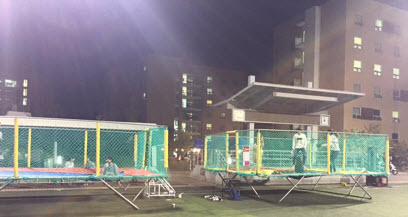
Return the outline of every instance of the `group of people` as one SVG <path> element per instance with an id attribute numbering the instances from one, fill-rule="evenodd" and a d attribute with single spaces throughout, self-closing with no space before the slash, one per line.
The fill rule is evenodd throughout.
<path id="1" fill-rule="evenodd" d="M 109 156 L 106 158 L 106 162 L 103 169 L 103 175 L 108 176 L 119 176 L 119 169 L 117 165 L 113 162 L 113 158 Z M 75 162 L 75 158 L 69 158 L 69 159 L 65 164 L 65 168 L 73 168 L 75 167 L 74 162 Z M 86 168 L 90 169 L 94 169 L 96 167 L 94 162 L 89 159 L 88 157 L 87 161 Z"/>
<path id="2" fill-rule="evenodd" d="M 297 132 L 293 137 L 292 148 L 293 160 L 293 164 L 295 167 L 295 171 L 298 172 L 303 172 L 304 164 L 305 166 L 306 157 L 307 139 L 306 135 L 302 132 L 302 128 L 298 127 L 300 128 L 297 128 Z M 336 169 L 335 162 L 340 151 L 340 149 L 338 139 L 338 134 L 331 129 L 331 130 L 327 131 L 329 132 L 330 154 L 330 171 L 332 172 L 336 172 Z M 320 147 L 327 147 L 327 144 L 324 144 Z"/>

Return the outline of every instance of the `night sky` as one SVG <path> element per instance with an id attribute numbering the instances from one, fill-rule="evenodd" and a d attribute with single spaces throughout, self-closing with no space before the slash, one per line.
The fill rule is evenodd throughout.
<path id="1" fill-rule="evenodd" d="M 327 0 L 199 0 L 195 1 L 179 0 L 164 1 L 158 0 L 128 0 L 124 1 L 110 0 L 68 0 L 16 1 L 6 0 L 0 2 L 0 73 L 26 73 L 32 86 L 30 95 L 32 112 L 34 116 L 94 119 L 98 116 L 108 120 L 135 121 L 141 118 L 138 109 L 133 105 L 138 103 L 143 93 L 139 85 L 141 75 L 136 71 L 140 68 L 143 56 L 154 54 L 183 57 L 195 63 L 240 70 L 255 74 L 269 69 L 272 65 L 272 36 L 274 26 L 314 5 L 321 4 Z M 392 0 L 392 4 L 402 5 L 403 0 Z"/>

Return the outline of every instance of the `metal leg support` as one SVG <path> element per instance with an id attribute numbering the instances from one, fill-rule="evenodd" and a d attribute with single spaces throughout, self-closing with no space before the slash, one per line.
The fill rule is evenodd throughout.
<path id="1" fill-rule="evenodd" d="M 145 183 L 144 187 L 142 188 L 134 198 L 132 201 L 135 201 L 142 193 L 148 186 L 148 184 L 150 180 L 149 178 Z"/>
<path id="2" fill-rule="evenodd" d="M 6 187 L 6 186 L 12 182 L 12 180 L 9 180 L 3 184 L 0 188 L 0 191 Z"/>
<path id="3" fill-rule="evenodd" d="M 260 195 L 258 193 L 249 181 L 245 175 L 245 179 L 246 181 L 253 191 L 257 196 L 259 199 L 260 197 Z"/>
<path id="4" fill-rule="evenodd" d="M 359 180 L 361 177 L 362 176 L 358 176 L 357 181 L 353 176 L 349 176 L 353 179 L 354 182 L 355 180 L 355 183 L 347 196 L 350 196 L 355 187 L 358 185 L 365 193 L 361 198 L 361 199 L 365 198 L 366 195 L 368 195 L 368 199 L 372 199 L 372 197 L 363 187 L 359 182 Z"/>
<path id="5" fill-rule="evenodd" d="M 297 186 L 305 177 L 306 176 L 302 176 L 296 184 L 294 184 L 292 188 L 279 200 L 279 203 L 283 201 Z"/>
<path id="6" fill-rule="evenodd" d="M 313 188 L 312 190 L 315 190 L 320 181 L 323 176 L 320 176 L 317 182 Z"/>
<path id="7" fill-rule="evenodd" d="M 123 195 L 115 189 L 105 181 L 106 180 L 101 179 L 101 183 L 102 181 L 107 187 L 113 191 L 123 199 L 127 202 L 133 207 L 138 210 L 139 210 L 139 206 L 138 208 L 133 202 L 128 199 Z"/>
<path id="8" fill-rule="evenodd" d="M 287 181 L 291 183 L 292 186 L 296 186 L 295 185 L 288 177 L 286 177 Z M 297 189 L 297 186 L 296 187 Z"/>

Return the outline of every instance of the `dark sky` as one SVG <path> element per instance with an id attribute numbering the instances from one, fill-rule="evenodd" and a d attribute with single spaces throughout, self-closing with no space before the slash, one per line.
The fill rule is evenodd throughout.
<path id="1" fill-rule="evenodd" d="M 159 54 L 185 57 L 197 63 L 241 70 L 255 74 L 271 67 L 272 35 L 274 26 L 316 4 L 320 4 L 327 0 L 174 0 L 44 0 L 38 1 L 0 0 L 0 72 L 9 74 L 26 73 L 30 80 L 32 89 L 30 93 L 32 111 L 35 116 L 48 116 L 92 119 L 102 114 L 112 120 L 129 120 L 125 112 L 115 112 L 130 108 L 129 100 L 133 103 L 137 102 L 142 94 L 142 89 L 137 85 L 140 78 L 136 71 L 144 55 Z M 405 0 L 388 0 L 395 4 Z M 132 116 L 137 111 L 127 111 Z"/>

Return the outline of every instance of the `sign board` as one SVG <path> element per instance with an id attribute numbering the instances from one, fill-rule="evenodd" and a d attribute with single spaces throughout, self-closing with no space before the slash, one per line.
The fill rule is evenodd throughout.
<path id="1" fill-rule="evenodd" d="M 245 122 L 245 110 L 235 109 L 233 109 L 232 112 L 232 121 L 237 122 Z"/>
<path id="2" fill-rule="evenodd" d="M 249 166 L 250 164 L 250 150 L 249 146 L 245 146 L 243 149 L 243 166 Z"/>
<path id="3" fill-rule="evenodd" d="M 325 114 L 321 114 L 320 117 L 320 126 L 330 126 L 330 115 Z"/>

